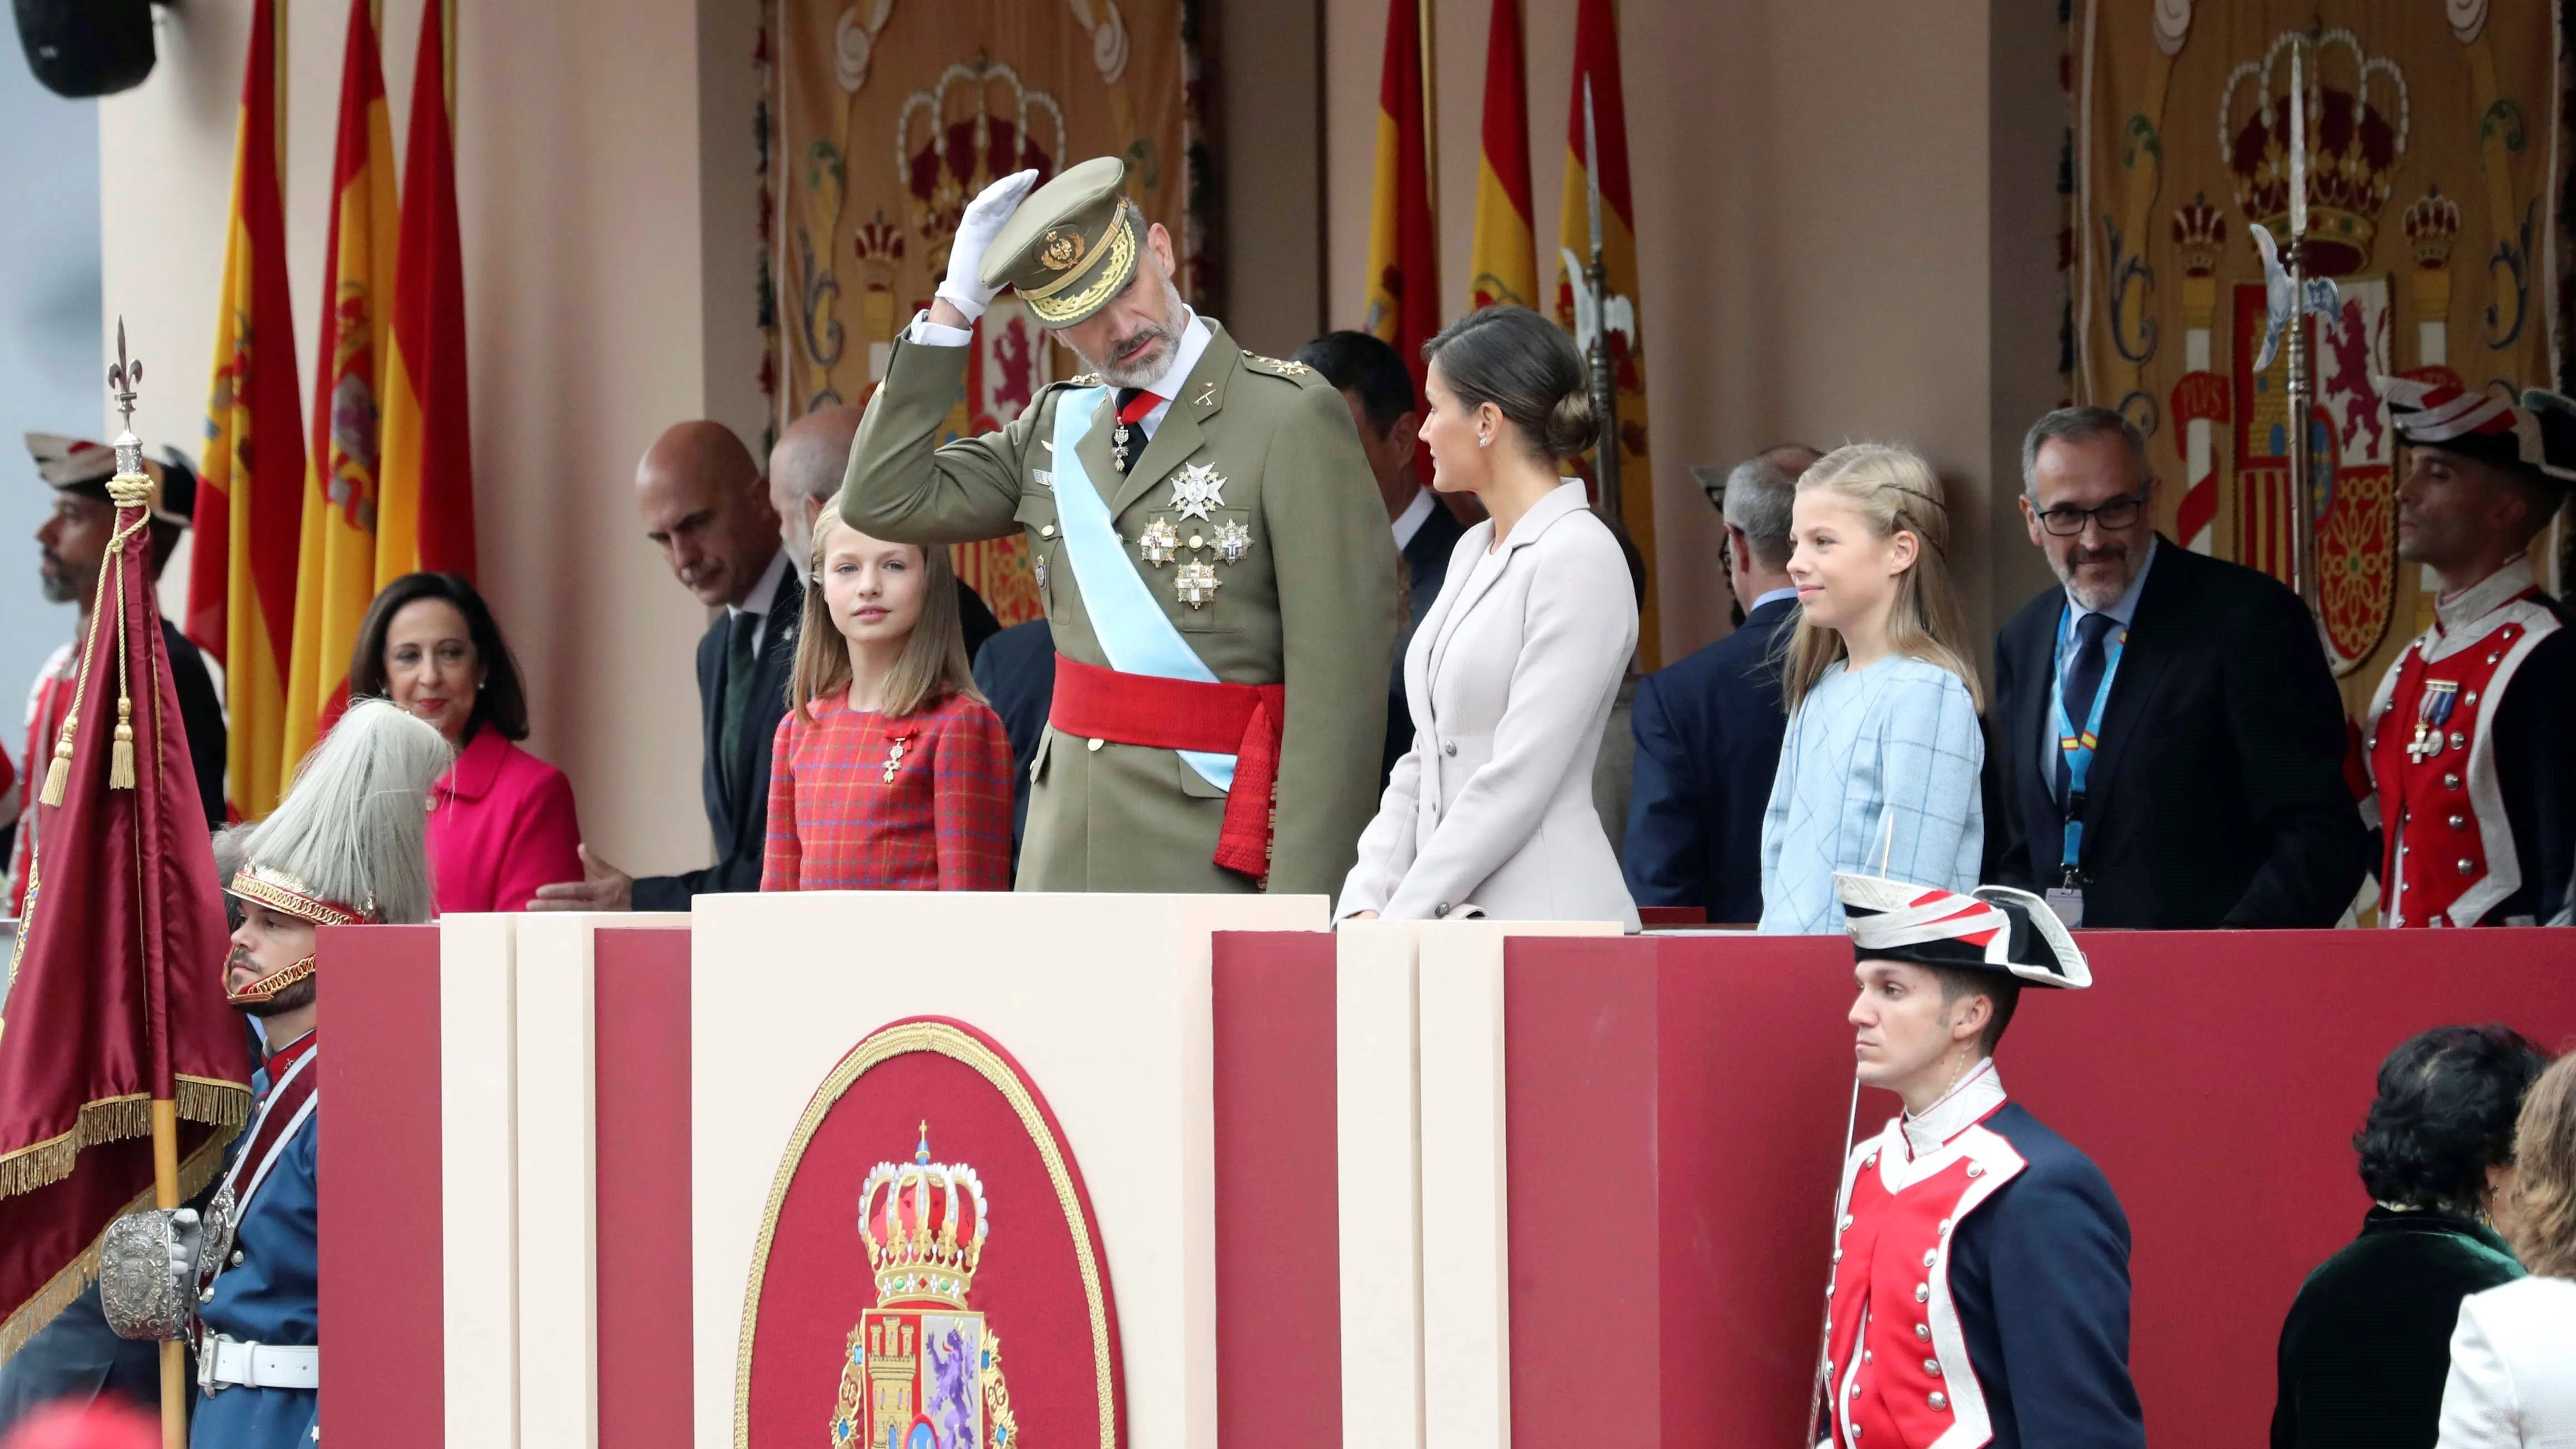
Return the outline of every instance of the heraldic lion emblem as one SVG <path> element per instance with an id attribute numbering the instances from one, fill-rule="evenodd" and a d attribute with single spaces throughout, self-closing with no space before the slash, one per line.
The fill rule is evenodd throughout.
<path id="1" fill-rule="evenodd" d="M 877 1163 L 862 1187 L 858 1227 L 876 1280 L 877 1302 L 849 1333 L 831 1429 L 832 1449 L 1017 1449 L 1020 1441 L 1001 1367 L 998 1338 L 966 1300 L 990 1228 L 983 1188 L 971 1166 L 933 1162 L 925 1120 L 911 1163 Z"/>

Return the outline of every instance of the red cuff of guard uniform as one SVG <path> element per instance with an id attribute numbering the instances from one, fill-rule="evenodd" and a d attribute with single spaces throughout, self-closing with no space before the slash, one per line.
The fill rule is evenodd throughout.
<path id="1" fill-rule="evenodd" d="M 1049 724 L 1068 735 L 1145 747 L 1234 755 L 1237 763 L 1213 860 L 1218 866 L 1261 880 L 1268 875 L 1273 823 L 1273 800 L 1280 758 L 1284 710 L 1284 686 L 1207 683 L 1126 673 L 1084 664 L 1058 654 Z"/>

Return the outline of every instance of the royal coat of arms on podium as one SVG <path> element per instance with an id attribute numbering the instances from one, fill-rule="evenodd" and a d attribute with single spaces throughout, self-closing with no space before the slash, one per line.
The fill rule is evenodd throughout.
<path id="1" fill-rule="evenodd" d="M 990 1228 L 983 1187 L 970 1165 L 933 1162 L 926 1120 L 911 1163 L 879 1162 L 862 1187 L 858 1230 L 875 1270 L 877 1301 L 850 1333 L 831 1430 L 832 1449 L 1012 1449 L 1020 1441 L 1000 1363 L 1000 1343 L 981 1313 L 968 1310 L 967 1297 Z"/>
<path id="2" fill-rule="evenodd" d="M 823 1077 L 784 1147 L 754 1250 L 737 1370 L 733 1449 L 1021 1449 L 1126 1449 L 1118 1328 L 1105 1251 L 1075 1155 L 1040 1090 L 1002 1045 L 963 1021 L 916 1016 L 871 1031 Z M 995 1251 L 993 1209 L 1007 1207 L 1001 1251 Z M 1005 1329 L 1013 1346 L 1007 1384 L 1001 1351 Z"/>

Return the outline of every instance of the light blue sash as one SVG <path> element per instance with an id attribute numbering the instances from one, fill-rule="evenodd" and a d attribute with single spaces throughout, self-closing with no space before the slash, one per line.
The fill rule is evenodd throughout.
<path id="1" fill-rule="evenodd" d="M 1082 465 L 1077 450 L 1110 392 L 1106 387 L 1071 389 L 1057 398 L 1053 437 L 1055 492 L 1065 548 L 1083 604 L 1111 668 L 1120 672 L 1206 683 L 1220 682 L 1175 627 L 1118 539 L 1107 506 Z M 1180 751 L 1181 758 L 1210 785 L 1230 791 L 1237 763 L 1235 755 Z"/>

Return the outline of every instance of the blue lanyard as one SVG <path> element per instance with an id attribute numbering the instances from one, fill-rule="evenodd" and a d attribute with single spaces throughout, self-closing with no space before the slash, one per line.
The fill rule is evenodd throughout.
<path id="1" fill-rule="evenodd" d="M 2087 779 L 2098 745 L 2098 737 L 2106 705 L 2125 646 L 2128 629 L 2122 625 L 2107 642 L 2105 668 L 2088 712 L 2086 726 L 2080 735 L 2073 730 L 2065 710 L 2062 685 L 2065 648 L 2073 633 L 2073 616 L 2071 608 L 2062 613 L 2059 646 L 2060 665 L 2053 675 L 2050 694 L 2052 727 L 2069 774 L 2061 864 L 2071 884 L 2079 863 Z"/>

